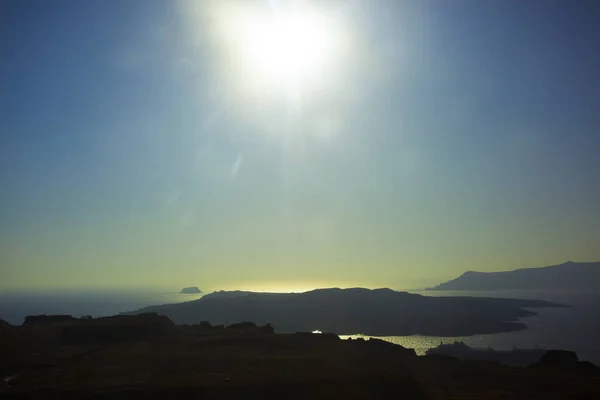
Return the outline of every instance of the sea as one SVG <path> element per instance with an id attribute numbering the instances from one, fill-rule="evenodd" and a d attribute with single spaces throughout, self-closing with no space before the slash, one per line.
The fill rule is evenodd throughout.
<path id="1" fill-rule="evenodd" d="M 504 333 L 449 337 L 415 335 L 411 336 L 391 336 L 378 338 L 409 348 L 414 348 L 417 354 L 422 355 L 429 349 L 438 345 L 461 341 L 474 348 L 491 348 L 497 350 L 528 349 L 558 349 L 575 351 L 580 360 L 592 362 L 600 367 L 600 292 L 595 291 L 527 290 L 512 290 L 508 291 L 412 291 L 410 292 L 430 296 L 465 296 L 545 300 L 571 306 L 555 308 L 528 308 L 537 314 L 519 319 L 528 329 Z M 370 336 L 358 335 L 341 335 L 343 339 L 350 337 L 354 338 L 361 337 L 366 339 Z"/>
<path id="2" fill-rule="evenodd" d="M 425 336 L 418 335 L 408 336 L 390 336 L 379 338 L 408 348 L 414 348 L 417 354 L 422 355 L 429 349 L 443 343 L 451 343 L 461 341 L 474 348 L 492 348 L 497 350 L 528 349 L 534 348 L 571 350 L 576 352 L 580 359 L 600 365 L 600 292 L 595 291 L 549 290 L 479 291 L 428 291 L 414 290 L 409 292 L 429 296 L 457 296 L 490 297 L 545 300 L 571 306 L 563 308 L 531 308 L 537 314 L 519 319 L 527 326 L 526 330 L 494 334 L 453 337 Z M 126 292 L 74 291 L 71 292 L 0 293 L 0 318 L 14 325 L 21 325 L 26 315 L 53 314 L 67 314 L 75 316 L 91 315 L 95 317 L 113 315 L 123 311 L 129 311 L 152 305 L 177 303 L 199 299 L 203 295 L 181 294 L 166 292 Z M 358 332 L 354 335 L 340 335 L 344 339 L 350 337 L 370 338 Z"/>

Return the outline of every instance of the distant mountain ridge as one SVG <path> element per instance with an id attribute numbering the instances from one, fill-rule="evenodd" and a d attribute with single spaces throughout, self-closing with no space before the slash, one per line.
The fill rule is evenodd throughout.
<path id="1" fill-rule="evenodd" d="M 331 288 L 299 293 L 218 292 L 190 302 L 147 307 L 123 314 L 136 314 L 154 312 L 166 316 L 178 324 L 198 324 L 204 320 L 216 325 L 247 321 L 263 324 L 268 323 L 275 327 L 277 332 L 309 332 L 315 330 L 340 334 L 355 334 L 359 333 L 376 336 L 410 335 L 417 334 L 439 336 L 457 336 L 501 332 L 524 329 L 525 325 L 516 319 L 535 314 L 522 307 L 552 307 L 558 304 L 534 300 L 500 299 L 464 297 L 433 297 L 394 291 L 390 289 L 372 289 L 357 288 L 347 289 Z"/>
<path id="2" fill-rule="evenodd" d="M 216 291 L 211 293 L 204 296 L 205 299 L 223 298 L 227 298 L 242 297 L 251 294 L 255 293 L 256 292 L 246 291 L 242 291 L 238 290 L 232 291 L 226 291 L 222 290 L 220 291 Z"/>
<path id="3" fill-rule="evenodd" d="M 457 278 L 438 285 L 427 290 L 506 290 L 521 289 L 525 290 L 548 289 L 598 289 L 600 285 L 600 262 L 574 262 L 570 261 L 562 264 L 537 268 L 531 268 L 500 272 L 482 272 L 468 271 Z"/>

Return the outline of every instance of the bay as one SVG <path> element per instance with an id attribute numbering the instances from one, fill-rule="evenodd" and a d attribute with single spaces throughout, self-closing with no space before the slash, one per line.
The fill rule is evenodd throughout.
<path id="1" fill-rule="evenodd" d="M 536 315 L 518 319 L 527 326 L 526 330 L 493 334 L 451 337 L 427 336 L 416 335 L 410 336 L 391 336 L 378 338 L 409 348 L 414 348 L 417 354 L 422 355 L 429 349 L 443 343 L 452 343 L 459 340 L 474 348 L 492 348 L 496 350 L 529 349 L 535 348 L 572 350 L 576 352 L 580 359 L 600 365 L 600 293 L 593 291 L 558 291 L 536 290 L 486 291 L 417 291 L 410 292 L 431 296 L 466 296 L 546 300 L 572 306 L 564 308 L 531 308 Z M 350 337 L 355 338 L 359 337 L 370 338 L 359 333 L 354 335 L 341 335 L 343 339 Z"/>

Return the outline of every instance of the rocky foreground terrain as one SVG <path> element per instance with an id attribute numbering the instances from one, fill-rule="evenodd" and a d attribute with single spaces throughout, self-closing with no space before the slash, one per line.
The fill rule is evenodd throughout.
<path id="1" fill-rule="evenodd" d="M 5 398 L 155 398 L 240 399 L 322 399 L 353 398 L 438 399 L 600 399 L 600 371 L 591 364 L 578 362 L 575 353 L 558 351 L 545 353 L 538 362 L 526 367 L 512 367 L 489 361 L 463 361 L 443 355 L 417 356 L 413 350 L 378 340 L 341 340 L 337 335 L 302 333 L 276 334 L 270 325 L 258 326 L 252 323 L 233 324 L 227 327 L 205 323 L 178 326 L 167 318 L 154 314 L 77 319 L 67 316 L 48 316 L 28 317 L 21 327 L 0 322 L 0 397 Z"/>

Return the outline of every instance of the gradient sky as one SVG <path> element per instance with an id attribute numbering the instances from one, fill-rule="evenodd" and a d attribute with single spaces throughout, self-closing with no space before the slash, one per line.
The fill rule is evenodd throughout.
<path id="1" fill-rule="evenodd" d="M 494 271 L 600 259 L 600 3 L 596 1 L 336 1 L 307 4 L 339 21 L 345 46 L 317 78 L 294 85 L 279 85 L 247 75 L 228 39 L 227 14 L 217 2 L 117 1 L 15 1 L 0 1 L 0 289 L 92 287 L 180 287 L 197 284 L 202 290 L 225 289 L 281 290 L 333 286 L 411 288 L 440 282 L 469 270 Z M 265 13 L 285 3 L 264 0 L 248 6 Z"/>

